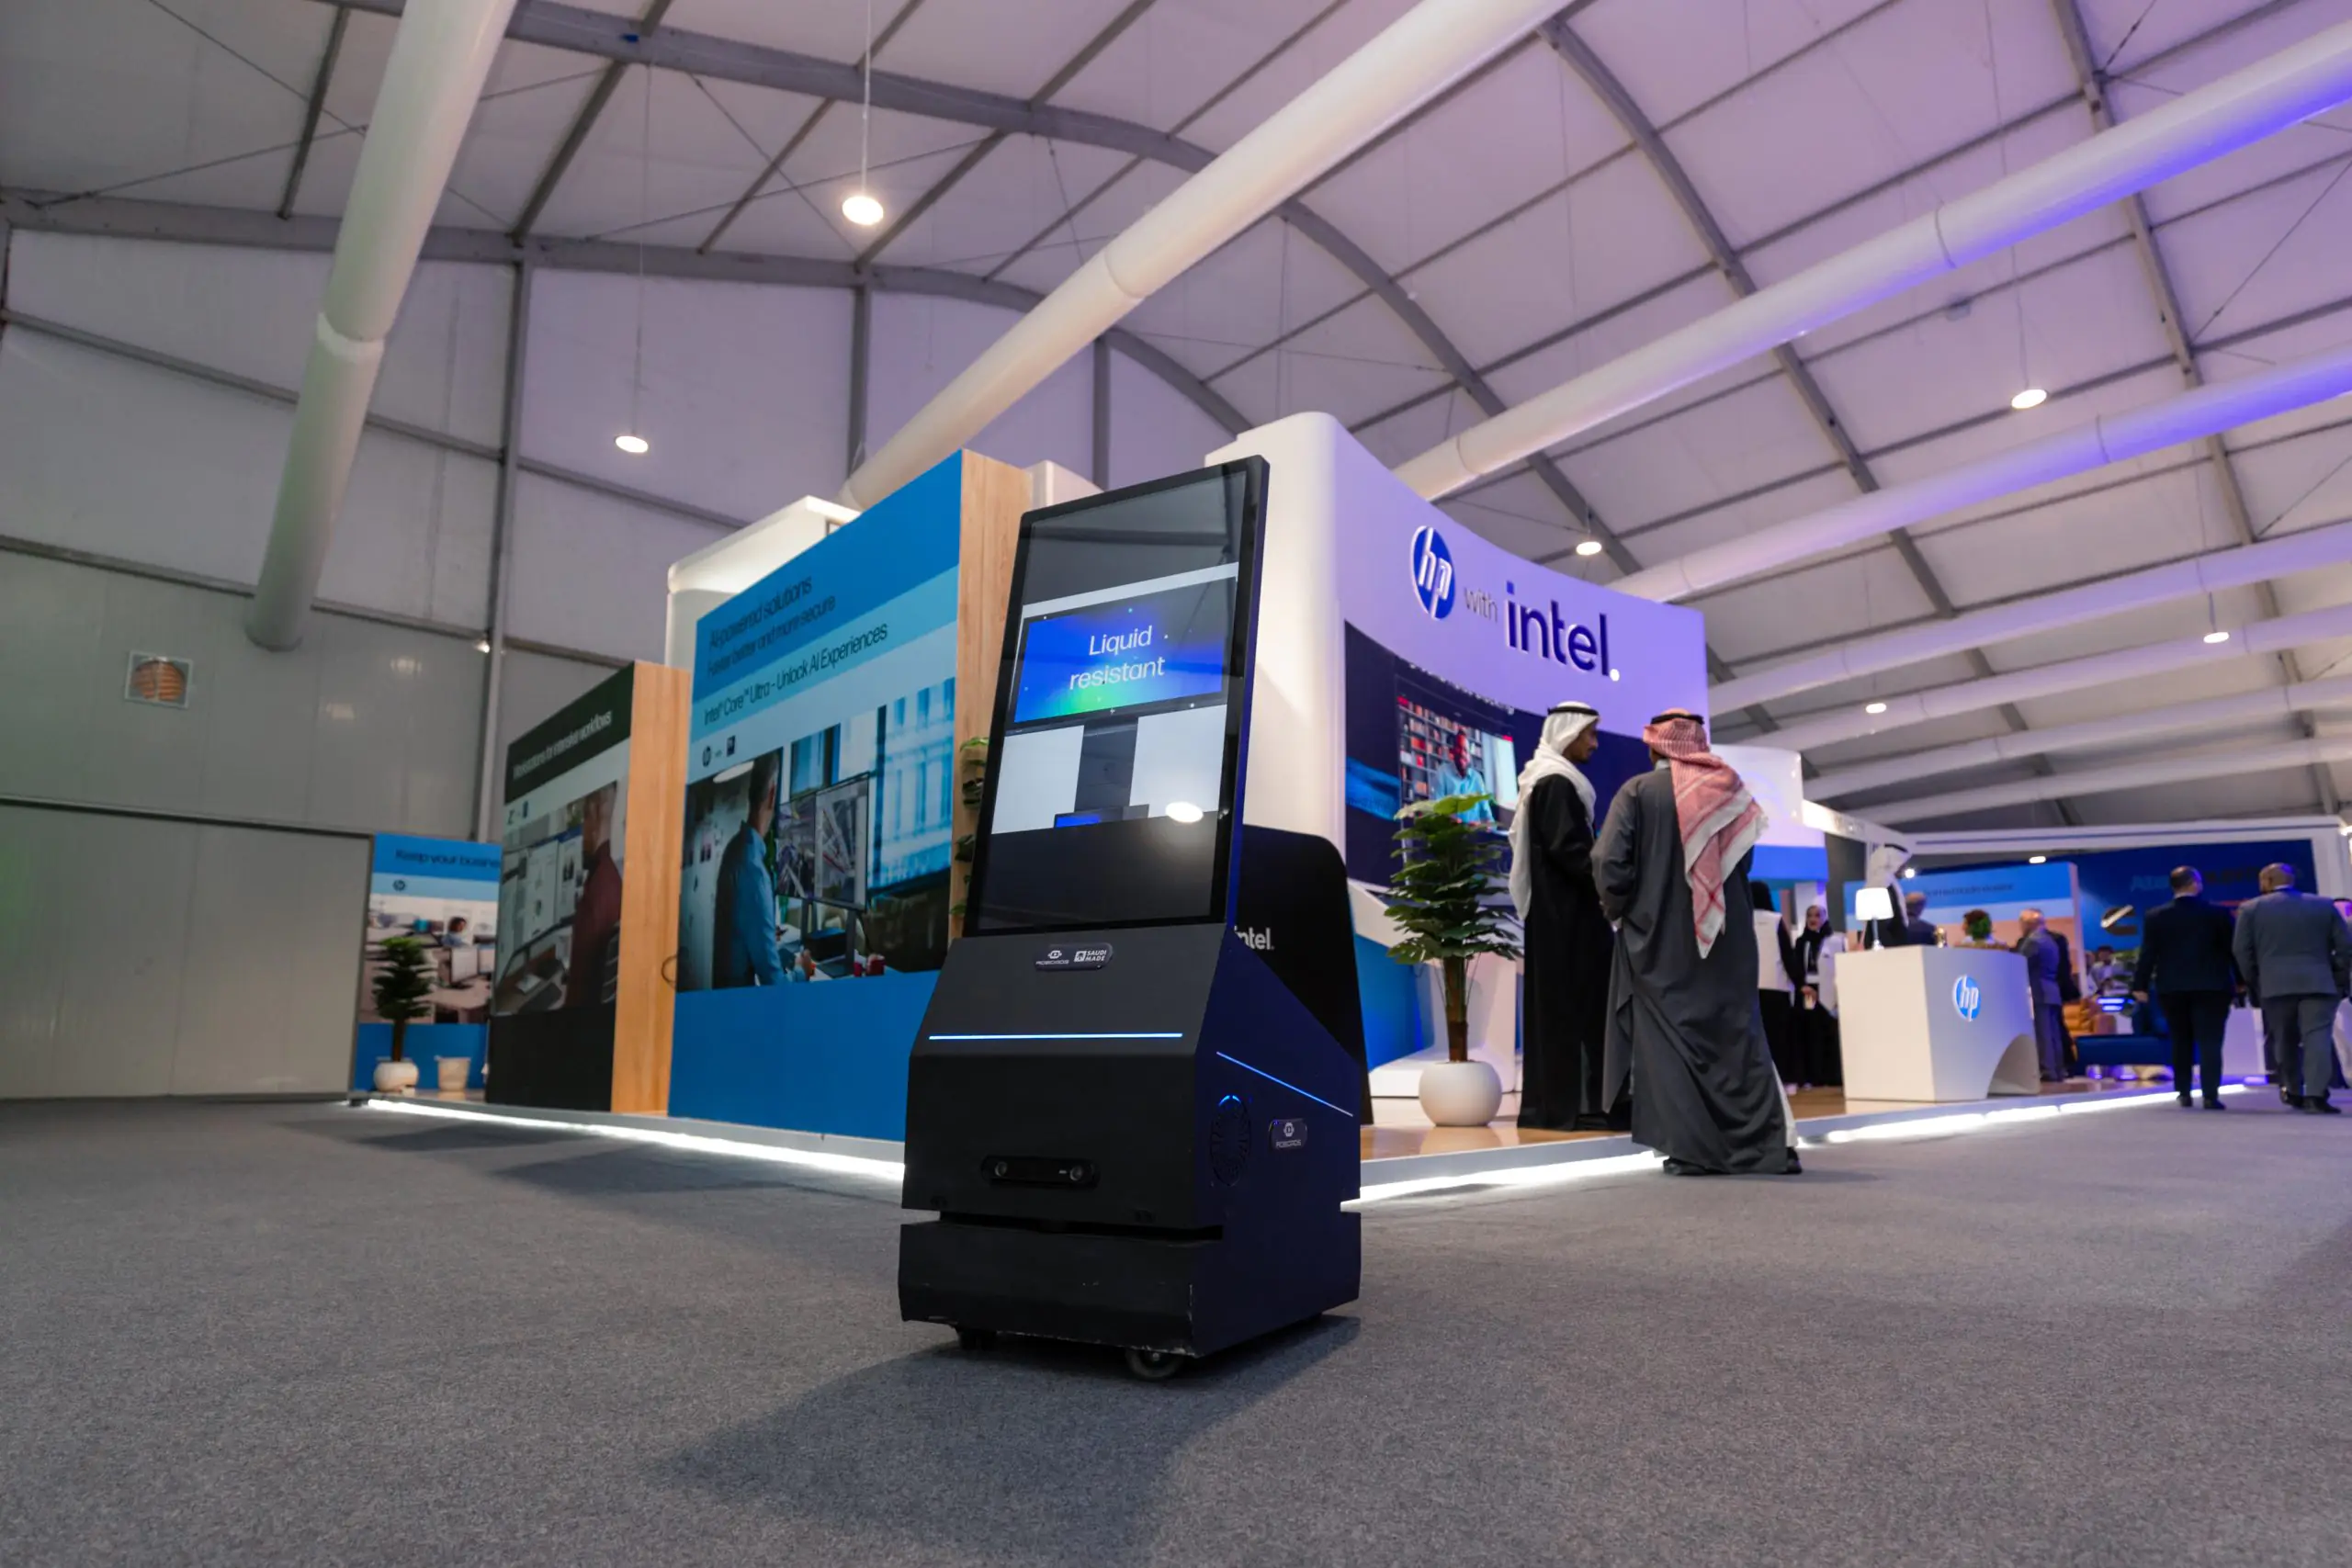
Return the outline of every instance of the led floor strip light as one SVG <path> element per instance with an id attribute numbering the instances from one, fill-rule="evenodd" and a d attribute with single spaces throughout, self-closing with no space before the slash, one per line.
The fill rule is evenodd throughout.
<path id="1" fill-rule="evenodd" d="M 901 1162 L 616 1123 L 576 1122 L 556 1118 L 462 1110 L 448 1105 L 371 1098 L 362 1103 L 368 1109 L 388 1112 L 583 1134 L 695 1152 L 752 1159 L 834 1173 L 899 1182 L 905 1171 Z"/>
<path id="2" fill-rule="evenodd" d="M 904 1179 L 902 1162 L 628 1125 L 475 1111 L 427 1102 L 372 1098 L 361 1102 L 365 1109 L 393 1113 L 582 1134 L 693 1152 L 757 1160 L 896 1183 Z M 2075 1115 L 2175 1102 L 2173 1091 L 2155 1090 L 2106 1095 L 2097 1100 L 1925 1117 L 1835 1130 L 1801 1140 L 1801 1146 L 1940 1137 Z M 1645 1151 L 1562 1163 L 1417 1178 L 1363 1186 L 1349 1207 L 1436 1192 L 1539 1188 L 1652 1170 L 1663 1164 L 1660 1156 Z M 2251 1092 L 2244 1083 L 2225 1085 L 2219 1092 L 2226 1097 Z"/>

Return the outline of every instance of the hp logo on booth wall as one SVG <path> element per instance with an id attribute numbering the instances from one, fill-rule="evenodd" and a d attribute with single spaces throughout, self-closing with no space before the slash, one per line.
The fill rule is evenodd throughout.
<path id="1" fill-rule="evenodd" d="M 1450 551 L 1441 536 L 1431 525 L 1419 529 L 1412 538 L 1411 556 L 1414 591 L 1422 608 L 1436 620 L 1449 616 L 1454 604 L 1454 569 Z"/>
<path id="2" fill-rule="evenodd" d="M 1964 974 L 1955 981 L 1951 998 L 1956 1011 L 1963 1021 L 1974 1021 L 1981 1011 L 1983 998 L 1981 988 L 1971 976 Z"/>

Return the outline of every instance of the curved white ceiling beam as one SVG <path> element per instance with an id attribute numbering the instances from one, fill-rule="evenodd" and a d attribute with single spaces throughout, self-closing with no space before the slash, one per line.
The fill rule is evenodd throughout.
<path id="1" fill-rule="evenodd" d="M 2268 719 L 2290 719 L 2305 710 L 2352 705 L 2352 674 L 2110 716 L 2065 726 L 2005 734 L 1821 773 L 1805 783 L 1806 798 L 1823 800 L 2003 761 L 2127 743 Z M 1867 816 L 1872 807 L 1857 807 Z"/>
<path id="2" fill-rule="evenodd" d="M 514 0 L 415 0 L 397 30 L 363 146 L 307 361 L 266 549 L 246 625 L 249 638 L 263 648 L 284 651 L 299 643 L 321 577 L 390 330 L 506 27 Z"/>
<path id="3" fill-rule="evenodd" d="M 1274 209 L 1372 136 L 1510 44 L 1556 6 L 1556 0 L 1420 0 L 1419 4 L 1261 123 L 1088 260 L 918 412 L 851 476 L 842 493 L 843 503 L 868 507 L 962 445 L 1099 334 L 1172 279 Z"/>
<path id="4" fill-rule="evenodd" d="M 2352 604 L 2245 624 L 2225 642 L 2211 645 L 2196 637 L 2184 637 L 1878 700 L 1884 711 L 1871 715 L 1860 704 L 1792 721 L 1770 738 L 1772 744 L 1802 751 L 2016 702 L 2160 675 L 2194 666 L 2273 653 L 2314 642 L 2352 636 Z"/>
<path id="5" fill-rule="evenodd" d="M 1925 797 L 1872 805 L 1869 809 L 1871 819 L 1895 825 L 1927 819 L 1959 816 L 2018 805 L 2280 770 L 2352 761 L 2352 736 L 2319 740 L 2304 740 L 2274 747 L 2237 747 L 2222 752 L 2161 757 L 2101 768 L 2067 772 L 2015 784 L 1986 785 Z"/>
<path id="6" fill-rule="evenodd" d="M 2081 425 L 1925 479 L 1877 491 L 1806 517 L 1756 531 L 1632 575 L 1611 585 L 1619 591 L 1665 602 L 1679 601 L 1888 533 L 1892 529 L 2352 392 L 2352 344 L 2116 414 L 2101 415 Z"/>
<path id="7" fill-rule="evenodd" d="M 1418 493 L 1435 500 L 1488 473 L 1875 302 L 2281 130 L 2352 97 L 2352 24 L 2347 22 L 2207 85 L 1799 273 L 1462 433 L 1398 468 L 1397 474 Z"/>
<path id="8" fill-rule="evenodd" d="M 1719 709 L 1767 702 L 1842 681 L 2182 598 L 2352 561 L 2352 521 L 2211 553 L 1855 640 L 1720 683 L 1711 689 L 1711 703 Z"/>

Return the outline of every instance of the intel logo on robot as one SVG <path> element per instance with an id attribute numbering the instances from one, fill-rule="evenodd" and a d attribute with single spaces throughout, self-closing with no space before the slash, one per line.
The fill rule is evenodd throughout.
<path id="1" fill-rule="evenodd" d="M 1980 1015 L 1984 997 L 1981 988 L 1971 976 L 1963 974 L 1955 982 L 1952 993 L 1952 1001 L 1956 1011 L 1962 1020 L 1973 1021 Z"/>

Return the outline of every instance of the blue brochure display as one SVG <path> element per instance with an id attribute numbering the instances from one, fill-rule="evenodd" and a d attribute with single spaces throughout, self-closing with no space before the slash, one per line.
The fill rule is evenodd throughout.
<path id="1" fill-rule="evenodd" d="M 1120 1346 L 1146 1377 L 1355 1299 L 1361 1272 L 1359 1221 L 1340 1206 L 1357 1193 L 1362 1063 L 1233 928 L 1243 861 L 1240 826 L 1267 466 L 1250 458 L 1025 515 L 1015 563 L 963 938 L 949 949 L 910 1059 L 904 1206 L 937 1213 L 902 1229 L 899 1291 L 904 1318 L 953 1325 L 969 1346 L 1001 1331 Z"/>

